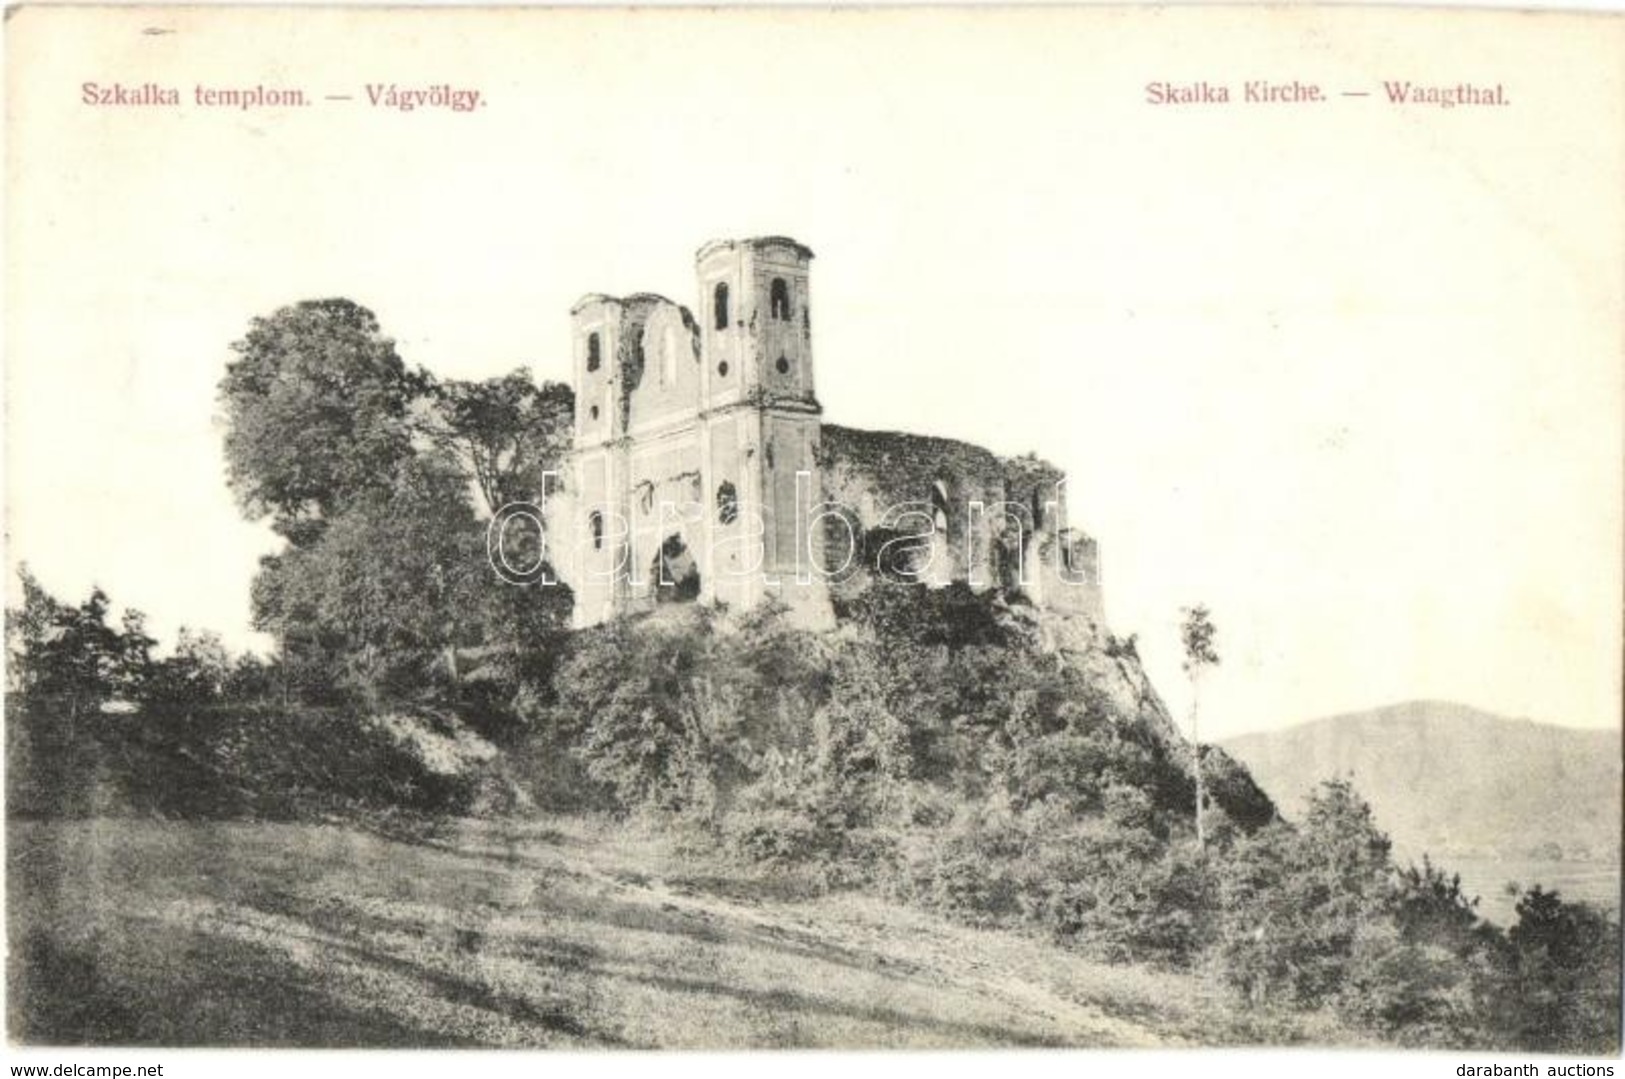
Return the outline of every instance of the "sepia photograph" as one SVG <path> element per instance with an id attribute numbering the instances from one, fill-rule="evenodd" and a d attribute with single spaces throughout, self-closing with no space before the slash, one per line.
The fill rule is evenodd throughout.
<path id="1" fill-rule="evenodd" d="M 1137 1050 L 1114 1056 L 1022 1055 L 1121 1072 L 1158 1050 L 1314 1050 L 1290 1069 L 1357 1050 L 1451 1074 L 1613 1075 L 1612 1066 L 1548 1064 L 1621 1055 L 1621 711 L 1625 578 L 1625 23 L 1619 14 L 1358 7 L 171 7 L 26 4 L 7 8 L 4 380 L 6 1053 L 21 1062 L 97 1061 L 138 1070 L 12 1074 L 160 1076 L 248 1061 L 285 1069 L 288 1049 L 386 1050 L 401 1069 L 427 1049 L 756 1051 L 737 1067 L 777 1066 L 787 1050 Z M 1466 1054 L 1536 1071 L 1456 1071 Z"/>

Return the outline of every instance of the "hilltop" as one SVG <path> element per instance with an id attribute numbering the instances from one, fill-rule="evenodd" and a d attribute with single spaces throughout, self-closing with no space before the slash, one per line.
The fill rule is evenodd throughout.
<path id="1" fill-rule="evenodd" d="M 1246 766 L 1290 819 L 1300 815 L 1307 792 L 1319 781 L 1338 775 L 1350 776 L 1398 846 L 1442 857 L 1526 859 L 1615 862 L 1620 846 L 1621 792 L 1621 743 L 1619 730 L 1583 730 L 1503 717 L 1451 702 L 1417 701 L 1318 719 L 1278 731 L 1234 737 L 1220 743 Z"/>

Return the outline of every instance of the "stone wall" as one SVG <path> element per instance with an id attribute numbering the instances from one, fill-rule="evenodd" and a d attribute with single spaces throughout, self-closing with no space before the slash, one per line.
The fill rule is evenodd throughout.
<path id="1" fill-rule="evenodd" d="M 1068 525 L 1063 472 L 1034 456 L 1004 459 L 981 447 L 956 440 L 894 432 L 869 431 L 824 424 L 818 456 L 825 500 L 834 509 L 823 530 L 827 564 L 833 570 L 851 554 L 855 563 L 832 582 L 841 595 L 864 589 L 871 574 L 912 573 L 931 585 L 963 580 L 978 590 L 997 587 L 1023 594 L 1036 603 L 1081 615 L 1103 624 L 1095 541 Z"/>

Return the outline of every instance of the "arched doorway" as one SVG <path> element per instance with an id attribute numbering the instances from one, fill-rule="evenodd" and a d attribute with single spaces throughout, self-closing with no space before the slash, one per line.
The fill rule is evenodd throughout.
<path id="1" fill-rule="evenodd" d="M 664 540 L 651 567 L 652 590 L 657 603 L 692 602 L 698 599 L 700 592 L 700 576 L 698 564 L 679 534 L 674 533 Z"/>

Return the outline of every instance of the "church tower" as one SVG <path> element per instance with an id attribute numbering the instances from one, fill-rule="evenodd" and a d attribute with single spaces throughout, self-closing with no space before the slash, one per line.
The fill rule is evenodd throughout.
<path id="1" fill-rule="evenodd" d="M 822 499 L 818 456 L 821 411 L 814 390 L 809 291 L 810 249 L 786 237 L 766 237 L 733 241 L 714 241 L 701 248 L 696 257 L 701 345 L 700 418 L 702 454 L 710 497 L 709 592 L 725 604 L 747 607 L 775 594 L 803 623 L 820 624 L 832 620 L 822 575 L 822 544 L 810 524 Z"/>
<path id="2" fill-rule="evenodd" d="M 817 413 L 812 366 L 808 273 L 813 252 L 789 238 L 771 237 L 739 241 L 715 241 L 700 249 L 697 260 L 704 347 L 707 358 L 706 399 L 713 408 L 755 397 Z"/>
<path id="3" fill-rule="evenodd" d="M 575 402 L 574 439 L 561 482 L 544 493 L 549 556 L 559 578 L 573 590 L 573 625 L 585 627 L 678 604 L 717 605 L 737 612 L 775 603 L 801 628 L 833 628 L 832 587 L 850 595 L 878 577 L 900 575 L 898 566 L 858 564 L 862 543 L 890 524 L 877 499 L 931 507 L 931 571 L 924 584 L 1020 588 L 1033 604 L 1103 623 L 1095 541 L 1064 524 L 1063 474 L 1032 457 L 1004 461 L 988 451 L 951 440 L 823 426 L 815 388 L 809 275 L 813 252 L 791 238 L 774 236 L 709 242 L 695 254 L 696 303 L 692 309 L 652 293 L 586 295 L 571 308 Z M 957 516 L 954 506 L 997 507 L 993 514 Z"/>
<path id="4" fill-rule="evenodd" d="M 630 554 L 625 533 L 628 510 L 624 421 L 620 409 L 625 327 L 625 304 L 619 298 L 589 293 L 572 308 L 575 421 L 570 481 L 566 488 L 574 495 L 573 510 L 554 531 L 553 541 L 569 547 L 568 578 L 574 593 L 574 625 L 583 626 L 605 621 L 625 605 L 627 594 L 626 570 Z"/>

